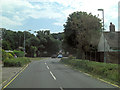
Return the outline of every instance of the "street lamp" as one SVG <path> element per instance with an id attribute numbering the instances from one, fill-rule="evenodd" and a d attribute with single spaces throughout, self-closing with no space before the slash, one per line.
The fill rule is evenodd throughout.
<path id="1" fill-rule="evenodd" d="M 102 11 L 103 19 L 103 32 L 104 30 L 104 9 L 98 9 L 98 11 Z"/>
<path id="2" fill-rule="evenodd" d="M 24 33 L 24 58 L 25 56 L 25 50 L 26 52 L 25 47 L 25 31 L 32 31 L 30 30 L 25 30 Z"/>
<path id="3" fill-rule="evenodd" d="M 104 35 L 103 31 L 104 33 L 104 9 L 98 9 L 98 11 L 102 11 L 103 21 L 103 27 L 102 34 Z M 106 59 L 105 50 L 105 35 L 104 37 L 104 63 L 106 63 Z"/>

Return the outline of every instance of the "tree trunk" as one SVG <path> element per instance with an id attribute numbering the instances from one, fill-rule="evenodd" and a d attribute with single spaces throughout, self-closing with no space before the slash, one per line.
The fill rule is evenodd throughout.
<path id="1" fill-rule="evenodd" d="M 85 59 L 85 52 L 82 50 L 77 50 L 77 58 L 80 59 Z"/>

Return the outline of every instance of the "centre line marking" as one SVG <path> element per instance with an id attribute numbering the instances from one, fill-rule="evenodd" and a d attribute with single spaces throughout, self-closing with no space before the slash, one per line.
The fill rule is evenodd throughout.
<path id="1" fill-rule="evenodd" d="M 46 65 L 46 62 L 45 63 Z"/>
<path id="2" fill-rule="evenodd" d="M 55 81 L 56 79 L 56 78 L 50 70 L 50 73 L 52 76 Z"/>
<path id="3" fill-rule="evenodd" d="M 47 68 L 48 69 L 49 69 L 48 65 Z"/>
<path id="4" fill-rule="evenodd" d="M 60 88 L 61 90 L 65 90 L 61 87 Z"/>

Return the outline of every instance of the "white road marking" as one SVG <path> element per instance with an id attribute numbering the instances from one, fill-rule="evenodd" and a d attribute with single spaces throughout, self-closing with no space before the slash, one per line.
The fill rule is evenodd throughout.
<path id="1" fill-rule="evenodd" d="M 52 76 L 55 81 L 56 79 L 56 78 L 50 70 L 50 73 Z"/>
<path id="2" fill-rule="evenodd" d="M 65 90 L 61 87 L 60 88 L 61 90 Z"/>
<path id="3" fill-rule="evenodd" d="M 49 69 L 48 65 L 47 68 L 48 69 Z"/>
<path id="4" fill-rule="evenodd" d="M 45 63 L 46 65 L 46 62 Z"/>

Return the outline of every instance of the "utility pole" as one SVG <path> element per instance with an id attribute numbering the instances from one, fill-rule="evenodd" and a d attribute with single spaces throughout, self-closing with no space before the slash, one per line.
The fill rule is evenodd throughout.
<path id="1" fill-rule="evenodd" d="M 25 46 L 25 36 L 26 38 L 25 32 L 28 31 L 32 31 L 30 30 L 25 30 L 24 33 L 24 58 L 25 56 L 26 51 Z"/>
<path id="2" fill-rule="evenodd" d="M 102 33 L 104 37 L 104 63 L 106 63 L 106 59 L 105 46 L 105 42 L 104 29 L 104 9 L 98 9 L 98 11 L 102 11 L 103 23 L 103 28 Z"/>

